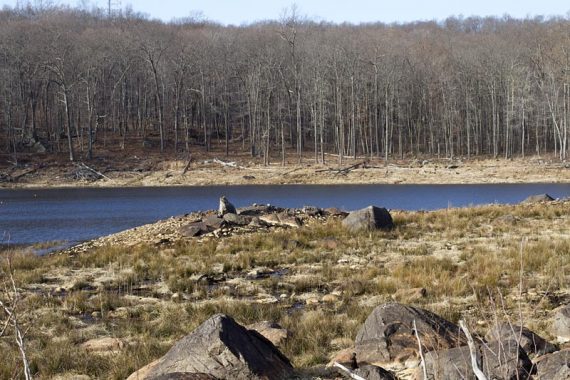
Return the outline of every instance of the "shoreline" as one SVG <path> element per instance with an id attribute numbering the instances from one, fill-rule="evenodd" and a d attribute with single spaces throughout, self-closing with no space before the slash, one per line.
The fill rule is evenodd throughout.
<path id="1" fill-rule="evenodd" d="M 521 159 L 474 159 L 469 161 L 431 160 L 403 160 L 390 163 L 385 167 L 381 160 L 347 160 L 342 166 L 317 164 L 313 163 L 264 166 L 253 162 L 230 163 L 236 166 L 221 165 L 210 160 L 194 162 L 185 170 L 188 163 L 182 160 L 153 160 L 151 170 L 139 172 L 130 167 L 123 167 L 106 171 L 98 168 L 105 177 L 92 181 L 71 179 L 71 173 L 77 169 L 72 163 L 62 163 L 35 167 L 30 163 L 26 169 L 0 169 L 0 174 L 4 173 L 17 179 L 11 182 L 7 181 L 0 183 L 0 189 L 80 188 L 159 187 L 243 186 L 302 185 L 424 185 L 530 184 L 570 183 L 570 165 L 562 162 L 536 158 Z"/>

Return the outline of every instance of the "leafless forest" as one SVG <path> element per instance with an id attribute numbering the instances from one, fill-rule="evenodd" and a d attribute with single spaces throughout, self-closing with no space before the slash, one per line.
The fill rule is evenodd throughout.
<path id="1" fill-rule="evenodd" d="M 442 22 L 421 22 L 399 25 L 371 24 L 359 25 L 322 23 L 304 19 L 292 8 L 277 20 L 235 27 L 190 18 L 164 24 L 133 12 L 118 14 L 58 7 L 42 8 L 26 7 L 0 10 L 0 150 L 6 157 L 33 149 L 69 155 L 70 160 L 88 159 L 112 143 L 125 150 L 130 144 L 163 152 L 188 153 L 222 147 L 228 156 L 237 151 L 250 153 L 266 162 L 280 160 L 291 150 L 320 161 L 356 156 L 395 158 L 404 157 L 510 157 L 550 153 L 562 159 L 567 158 L 570 103 L 570 22 L 567 17 L 526 19 L 500 18 L 450 18 Z"/>

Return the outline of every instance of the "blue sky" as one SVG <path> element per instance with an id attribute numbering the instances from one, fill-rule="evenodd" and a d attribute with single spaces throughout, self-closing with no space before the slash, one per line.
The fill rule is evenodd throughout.
<path id="1" fill-rule="evenodd" d="M 471 1 L 455 0 L 343 0 L 298 0 L 296 3 L 301 14 L 319 20 L 338 22 L 346 21 L 355 23 L 376 21 L 389 22 L 400 22 L 435 19 L 440 20 L 453 15 L 462 15 L 466 17 L 471 15 L 484 16 L 492 15 L 499 16 L 506 14 L 516 17 L 522 17 L 540 15 L 546 16 L 555 15 L 569 17 L 570 1 L 556 0 L 481 0 Z M 226 24 L 240 24 L 254 21 L 279 18 L 284 8 L 289 7 L 294 1 L 288 0 L 120 0 L 122 6 L 131 5 L 134 10 L 145 13 L 152 17 L 168 21 L 175 17 L 184 17 L 201 11 L 206 18 Z M 81 3 L 102 6 L 106 6 L 108 0 L 46 0 L 58 4 L 77 5 Z M 14 6 L 18 0 L 0 0 L 0 5 Z"/>

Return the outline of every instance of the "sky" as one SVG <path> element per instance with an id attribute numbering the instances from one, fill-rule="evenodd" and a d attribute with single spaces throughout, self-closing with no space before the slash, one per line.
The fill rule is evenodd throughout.
<path id="1" fill-rule="evenodd" d="M 256 21 L 272 19 L 279 19 L 284 9 L 296 3 L 299 13 L 319 21 L 346 22 L 356 23 L 381 21 L 387 23 L 426 20 L 442 20 L 450 16 L 502 16 L 506 14 L 518 18 L 539 16 L 561 16 L 570 17 L 570 1 L 566 0 L 415 0 L 246 0 L 112 0 L 120 3 L 122 8 L 130 4 L 134 11 L 145 13 L 152 18 L 158 18 L 165 21 L 197 14 L 201 14 L 207 19 L 225 24 L 239 25 Z M 85 3 L 103 7 L 107 7 L 107 0 L 47 0 L 57 4 L 65 4 L 74 6 Z M 0 6 L 15 6 L 18 0 L 0 0 Z M 39 0 L 29 0 L 33 3 Z"/>

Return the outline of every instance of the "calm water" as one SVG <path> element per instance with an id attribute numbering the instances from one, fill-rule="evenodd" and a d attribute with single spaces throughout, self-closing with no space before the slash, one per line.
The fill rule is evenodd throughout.
<path id="1" fill-rule="evenodd" d="M 364 207 L 371 204 L 394 209 L 423 210 L 493 203 L 516 203 L 533 194 L 547 193 L 555 197 L 564 197 L 570 195 L 570 184 L 500 184 L 496 185 L 344 185 L 306 186 L 302 185 L 280 186 L 231 186 L 152 188 L 83 189 L 9 190 L 0 189 L 0 241 L 4 243 L 22 244 L 49 241 L 62 241 L 77 242 L 109 234 L 162 219 L 199 210 L 216 209 L 220 195 L 225 195 L 238 207 L 258 203 L 269 203 L 284 207 L 301 207 L 307 205 L 322 207 L 335 207 L 350 210 Z"/>

